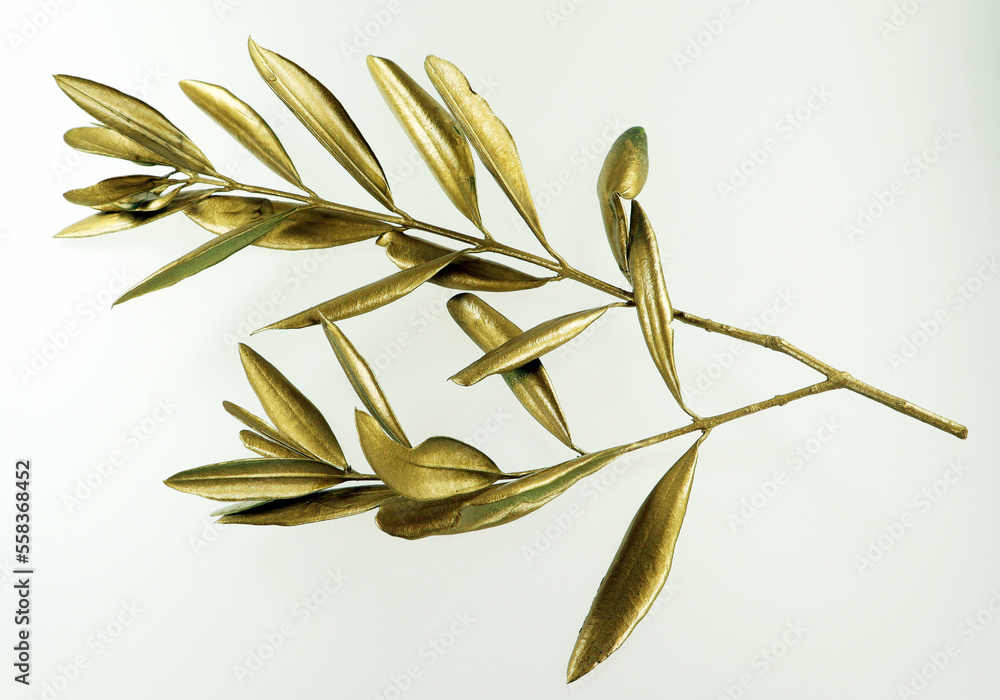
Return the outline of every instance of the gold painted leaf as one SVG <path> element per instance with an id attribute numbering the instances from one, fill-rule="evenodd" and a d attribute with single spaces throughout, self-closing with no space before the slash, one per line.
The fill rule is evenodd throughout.
<path id="1" fill-rule="evenodd" d="M 205 229 L 216 234 L 221 234 L 249 223 L 279 213 L 288 213 L 287 219 L 253 243 L 257 246 L 285 250 L 299 250 L 334 247 L 377 237 L 393 228 L 390 224 L 374 219 L 318 207 L 309 207 L 264 198 L 227 195 L 215 195 L 196 204 L 185 211 L 186 215 Z"/>
<path id="2" fill-rule="evenodd" d="M 189 138 L 159 112 L 144 102 L 108 86 L 86 79 L 65 75 L 55 75 L 55 79 L 60 88 L 81 108 L 97 120 L 160 156 L 179 169 L 212 175 L 217 174 L 207 158 Z"/>
<path id="3" fill-rule="evenodd" d="M 495 114 L 487 102 L 473 90 L 466 76 L 452 63 L 433 55 L 426 58 L 425 67 L 428 76 L 467 136 L 484 164 L 538 240 L 548 247 L 515 143 L 506 126 Z"/>
<path id="4" fill-rule="evenodd" d="M 465 251 L 458 251 L 386 277 L 258 330 L 285 329 L 300 328 L 319 324 L 324 317 L 331 321 L 336 321 L 366 313 L 401 298 L 425 282 L 450 263 L 462 255 Z"/>
<path id="5" fill-rule="evenodd" d="M 507 266 L 470 255 L 453 262 L 432 277 L 427 281 L 447 288 L 472 291 L 515 291 L 540 287 L 557 277 L 539 278 Z M 379 236 L 378 245 L 385 247 L 387 255 L 399 268 L 406 269 L 453 252 L 455 250 L 394 230 Z"/>
<path id="6" fill-rule="evenodd" d="M 324 330 L 337 358 L 349 381 L 364 405 L 378 421 L 384 430 L 396 441 L 407 447 L 411 445 L 395 415 L 369 364 L 341 330 L 333 323 L 324 319 Z"/>
<path id="7" fill-rule="evenodd" d="M 85 218 L 65 228 L 55 235 L 56 238 L 76 238 L 89 237 L 131 229 L 147 224 L 183 210 L 210 196 L 216 189 L 189 191 L 175 195 L 172 200 L 158 209 L 150 211 L 133 210 L 129 211 L 101 212 Z"/>
<path id="8" fill-rule="evenodd" d="M 435 500 L 479 490 L 491 484 L 503 475 L 495 463 L 486 455 L 472 446 L 451 438 L 438 436 L 429 438 L 416 447 L 409 448 L 388 437 L 374 418 L 362 411 L 356 410 L 355 415 L 361 447 L 372 469 L 388 486 L 401 495 L 416 500 Z"/>
<path id="9" fill-rule="evenodd" d="M 165 480 L 165 484 L 179 491 L 217 500 L 230 501 L 258 500 L 299 496 L 333 486 L 344 481 L 344 473 L 331 465 L 309 460 L 293 459 L 244 459 L 214 464 L 180 472 Z"/>
<path id="10" fill-rule="evenodd" d="M 548 375 L 540 360 L 535 359 L 501 375 L 519 402 L 543 427 L 571 449 L 576 449 L 572 442 L 568 426 Z M 474 294 L 457 294 L 447 302 L 448 311 L 459 326 L 484 352 L 488 352 L 522 334 L 521 329 L 495 309 Z"/>
<path id="11" fill-rule="evenodd" d="M 180 182 L 154 176 L 142 175 L 130 175 L 106 179 L 89 187 L 71 190 L 64 193 L 64 198 L 71 203 L 82 206 L 97 207 L 111 204 L 130 197 L 147 192 L 161 186 L 168 186 L 172 184 L 180 184 Z"/>
<path id="12" fill-rule="evenodd" d="M 274 500 L 224 515 L 217 522 L 224 524 L 239 524 L 292 526 L 352 516 L 371 510 L 400 497 L 388 487 L 380 485 L 364 485 L 338 488 L 289 499 Z"/>
<path id="13" fill-rule="evenodd" d="M 269 502 L 274 499 L 265 499 L 263 500 L 250 500 L 246 501 L 230 502 L 210 513 L 211 517 L 221 516 L 233 513 L 237 513 Z"/>
<path id="14" fill-rule="evenodd" d="M 241 430 L 239 434 L 242 444 L 248 449 L 263 457 L 287 459 L 303 459 L 305 455 L 280 443 L 263 436 L 250 430 Z"/>
<path id="15" fill-rule="evenodd" d="M 367 61 L 368 67 L 384 99 L 444 191 L 459 211 L 482 230 L 482 222 L 477 199 L 475 167 L 468 142 L 449 112 L 393 61 L 369 55 Z"/>
<path id="16" fill-rule="evenodd" d="M 648 611 L 665 583 L 670 570 L 675 546 L 686 510 L 697 459 L 698 448 L 704 435 L 673 465 L 654 487 L 637 512 L 600 586 L 577 639 L 568 667 L 567 682 L 572 682 L 589 672 L 618 648 Z"/>
<path id="17" fill-rule="evenodd" d="M 489 351 L 482 357 L 451 377 L 451 381 L 463 386 L 472 385 L 493 374 L 501 374 L 515 369 L 557 348 L 583 332 L 588 326 L 599 318 L 611 306 L 605 306 L 561 316 L 538 325 L 507 341 L 501 345 Z"/>
<path id="18" fill-rule="evenodd" d="M 622 273 L 629 279 L 627 254 L 628 242 L 628 231 L 623 205 L 621 199 L 634 199 L 642 189 L 648 176 L 648 150 L 646 133 L 642 127 L 632 127 L 621 134 L 612 145 L 605 159 L 598 180 L 597 190 L 604 224 L 611 249 Z"/>
<path id="19" fill-rule="evenodd" d="M 339 101 L 326 87 L 298 65 L 274 52 L 264 49 L 250 38 L 249 49 L 254 65 L 267 84 L 330 153 L 369 193 L 390 210 L 396 211 L 385 175 L 375 155 L 355 124 Z"/>
<path id="20" fill-rule="evenodd" d="M 170 161 L 111 128 L 100 126 L 90 126 L 71 129 L 64 134 L 64 140 L 66 144 L 75 149 L 83 152 L 131 161 L 137 164 L 149 166 L 157 165 L 172 166 Z"/>
<path id="21" fill-rule="evenodd" d="M 630 241 L 628 253 L 629 267 L 632 278 L 637 315 L 650 354 L 667 387 L 682 408 L 693 416 L 682 399 L 680 384 L 675 365 L 672 328 L 673 310 L 668 296 L 655 235 L 647 217 L 637 200 L 633 200 L 630 219 Z"/>
<path id="22" fill-rule="evenodd" d="M 163 267 L 131 288 L 115 301 L 116 305 L 151 292 L 171 286 L 212 266 L 216 265 L 261 237 L 283 220 L 287 214 L 278 214 L 266 219 L 260 220 L 218 236 Z"/>
<path id="23" fill-rule="evenodd" d="M 307 450 L 288 436 L 276 430 L 259 417 L 239 406 L 228 401 L 223 401 L 223 407 L 227 412 L 245 425 L 271 441 L 277 443 L 290 450 L 297 453 L 299 458 L 314 459 L 315 457 Z"/>
<path id="24" fill-rule="evenodd" d="M 483 492 L 483 489 L 447 498 L 429 501 L 400 497 L 381 506 L 375 520 L 378 527 L 389 535 L 412 540 L 434 535 L 456 534 L 455 526 L 457 522 L 461 506 Z"/>
<path id="25" fill-rule="evenodd" d="M 313 403 L 307 398 L 282 374 L 269 362 L 248 346 L 241 343 L 239 347 L 242 362 L 249 382 L 269 418 L 280 433 L 286 435 L 309 454 L 323 461 L 348 470 L 348 464 L 337 439 L 326 420 Z"/>
<path id="26" fill-rule="evenodd" d="M 235 96 L 226 88 L 213 84 L 190 80 L 182 80 L 179 84 L 183 92 L 201 109 L 267 167 L 282 178 L 300 187 L 304 187 L 295 167 L 274 131 L 252 107 Z"/>

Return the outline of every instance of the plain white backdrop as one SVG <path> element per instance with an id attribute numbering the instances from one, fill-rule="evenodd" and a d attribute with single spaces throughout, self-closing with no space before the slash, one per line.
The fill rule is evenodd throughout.
<path id="1" fill-rule="evenodd" d="M 12 698 L 561 698 L 996 698 L 1000 644 L 1000 525 L 997 470 L 998 166 L 998 8 L 969 0 L 814 3 L 738 0 L 683 3 L 572 1 L 515 2 L 179 0 L 172 2 L 10 0 L 2 10 L 4 214 L 0 228 L 5 327 L 0 460 L 0 608 L 13 611 L 13 464 L 31 458 L 34 517 L 33 673 L 30 689 L 12 682 L 13 615 L 0 625 L 0 696 Z M 847 391 L 827 394 L 726 425 L 705 443 L 668 587 L 655 610 L 611 659 L 573 687 L 563 681 L 578 626 L 637 506 L 690 440 L 660 445 L 568 492 L 545 509 L 500 529 L 408 543 L 377 531 L 371 514 L 298 528 L 215 527 L 208 515 L 216 504 L 169 490 L 160 481 L 181 469 L 246 456 L 222 399 L 258 410 L 233 344 L 249 331 L 393 271 L 380 248 L 364 243 L 320 254 L 249 249 L 198 276 L 110 311 L 109 302 L 127 286 L 205 241 L 205 233 L 183 217 L 91 240 L 53 240 L 52 234 L 86 214 L 59 195 L 133 168 L 66 148 L 61 133 L 90 119 L 59 92 L 50 74 L 78 74 L 143 97 L 179 125 L 223 171 L 258 185 L 282 186 L 184 98 L 176 83 L 185 77 L 226 85 L 270 119 L 307 182 L 329 198 L 364 207 L 375 205 L 296 121 L 287 122 L 246 55 L 247 36 L 310 70 L 339 96 L 379 155 L 401 207 L 425 220 L 467 229 L 421 164 L 367 75 L 365 54 L 389 56 L 423 83 L 422 58 L 431 52 L 459 64 L 515 135 L 549 240 L 580 269 L 623 285 L 603 237 L 594 186 L 606 149 L 621 130 L 638 123 L 647 129 L 652 170 L 641 200 L 658 234 L 673 304 L 699 315 L 780 335 L 840 369 L 970 426 L 965 443 Z M 405 428 L 415 440 L 442 433 L 475 443 L 507 471 L 550 465 L 571 456 L 523 413 L 499 379 L 464 389 L 444 381 L 478 352 L 442 310 L 447 290 L 430 287 L 342 327 L 376 366 Z M 632 440 L 684 423 L 646 354 L 633 314 L 617 308 L 581 343 L 546 360 L 577 441 L 590 450 Z M 676 333 L 678 367 L 692 407 L 704 415 L 721 412 L 817 381 L 815 374 L 785 357 L 680 325 Z M 249 341 L 321 406 L 355 464 L 364 464 L 352 431 L 355 398 L 318 329 L 261 333 Z M 565 282 L 544 289 L 488 298 L 523 326 L 605 301 L 594 291 Z M 480 166 L 483 218 L 499 238 L 524 248 L 536 245 Z"/>

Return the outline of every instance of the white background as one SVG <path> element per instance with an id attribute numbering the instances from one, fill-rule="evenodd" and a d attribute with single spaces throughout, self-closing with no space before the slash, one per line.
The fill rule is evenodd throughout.
<path id="1" fill-rule="evenodd" d="M 31 458 L 34 517 L 33 684 L 27 689 L 12 682 L 13 614 L 0 615 L 0 696 L 14 698 L 457 698 L 470 697 L 899 698 L 987 699 L 998 696 L 1000 577 L 996 414 L 997 272 L 998 240 L 997 33 L 1000 8 L 968 0 L 920 2 L 515 2 L 101 1 L 9 0 L 2 11 L 4 216 L 0 228 L 4 313 L 0 559 L 5 565 L 0 608 L 12 612 L 13 463 Z M 846 391 L 815 397 L 719 428 L 704 447 L 668 590 L 618 654 L 569 688 L 563 674 L 579 626 L 633 512 L 689 439 L 652 448 L 516 523 L 472 535 L 408 542 L 381 534 L 370 515 L 298 528 L 213 527 L 210 502 L 171 491 L 160 482 L 175 471 L 246 455 L 222 399 L 260 410 L 244 378 L 231 338 L 393 271 L 371 243 L 335 249 L 329 257 L 251 249 L 190 280 L 108 311 L 122 276 L 133 283 L 206 239 L 184 216 L 94 240 L 52 240 L 53 233 L 86 214 L 59 194 L 135 168 L 68 150 L 60 135 L 90 120 L 56 88 L 51 73 L 83 75 L 144 97 L 187 132 L 222 170 L 259 185 L 282 186 L 183 97 L 175 82 L 186 77 L 225 84 L 272 121 L 307 182 L 333 200 L 375 206 L 296 121 L 280 129 L 276 101 L 245 54 L 250 36 L 314 72 L 341 98 L 381 158 L 401 207 L 426 220 L 468 229 L 423 168 L 406 165 L 413 152 L 366 74 L 365 53 L 389 56 L 424 83 L 422 57 L 432 52 L 459 64 L 516 137 L 549 240 L 580 268 L 621 285 L 604 238 L 593 189 L 605 151 L 620 130 L 639 123 L 648 131 L 651 173 L 641 199 L 658 233 L 674 305 L 744 328 L 754 322 L 864 380 L 969 425 L 966 443 Z M 446 290 L 431 287 L 341 327 L 382 371 L 382 382 L 411 438 L 445 434 L 475 442 L 508 471 L 555 464 L 571 455 L 527 417 L 498 379 L 465 390 L 444 380 L 478 352 L 442 311 Z M 590 450 L 635 439 L 684 423 L 648 358 L 632 313 L 615 309 L 582 345 L 546 360 L 577 440 Z M 711 415 L 817 381 L 817 375 L 785 357 L 750 346 L 734 359 L 730 339 L 679 326 L 676 359 L 693 408 Z M 355 399 L 318 329 L 263 333 L 250 341 L 324 410 L 354 463 L 364 463 L 352 434 Z M 566 282 L 543 289 L 489 299 L 523 326 L 606 301 L 592 290 Z M 535 245 L 480 166 L 483 217 L 501 239 L 526 248 Z M 736 191 L 723 196 L 720 186 L 768 140 L 776 150 Z M 904 189 L 886 209 L 877 198 L 897 179 Z M 859 236 L 847 235 L 862 208 L 873 216 Z M 282 304 L 253 313 L 276 290 Z M 301 598 L 323 601 L 306 616 Z M 411 345 L 394 353 L 400 331 Z"/>

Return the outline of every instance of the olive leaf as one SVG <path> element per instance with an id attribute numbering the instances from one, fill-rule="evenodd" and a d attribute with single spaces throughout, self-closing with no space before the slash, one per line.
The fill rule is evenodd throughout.
<path id="1" fill-rule="evenodd" d="M 108 86 L 86 79 L 65 75 L 55 75 L 55 80 L 68 97 L 94 118 L 128 138 L 160 156 L 178 169 L 213 175 L 217 174 L 208 159 L 189 138 L 159 112 L 144 102 Z"/>
<path id="2" fill-rule="evenodd" d="M 174 195 L 171 200 L 158 209 L 147 211 L 138 210 L 128 211 L 101 212 L 87 217 L 61 230 L 54 238 L 76 238 L 89 237 L 131 229 L 147 224 L 191 207 L 201 200 L 210 196 L 217 190 L 206 189 L 185 192 Z"/>
<path id="3" fill-rule="evenodd" d="M 182 90 L 193 102 L 239 142 L 245 148 L 272 171 L 289 182 L 305 189 L 295 167 L 274 131 L 256 111 L 225 88 L 214 84 L 190 80 L 182 80 L 179 84 Z"/>
<path id="4" fill-rule="evenodd" d="M 369 193 L 390 210 L 396 211 L 382 167 L 356 125 L 340 102 L 324 85 L 295 63 L 260 46 L 251 38 L 248 43 L 252 60 L 261 76 L 272 90 L 330 153 Z"/>
<path id="5" fill-rule="evenodd" d="M 453 64 L 432 54 L 425 59 L 425 70 L 437 90 L 469 139 L 484 164 L 538 240 L 549 250 L 548 244 L 544 235 L 515 143 L 508 129 L 484 99 L 474 91 L 465 75 Z"/>
<path id="6" fill-rule="evenodd" d="M 130 197 L 148 192 L 156 188 L 181 183 L 167 178 L 145 175 L 129 175 L 106 179 L 89 187 L 71 190 L 64 193 L 64 198 L 71 203 L 82 206 L 100 208 Z"/>
<path id="7" fill-rule="evenodd" d="M 280 433 L 288 435 L 295 444 L 308 451 L 308 454 L 337 467 L 349 469 L 346 458 L 335 435 L 324 417 L 312 402 L 307 398 L 282 374 L 269 362 L 248 346 L 241 343 L 239 347 L 242 363 L 249 382 L 269 418 Z"/>
<path id="8" fill-rule="evenodd" d="M 501 374 L 515 369 L 555 349 L 576 337 L 601 316 L 611 305 L 605 306 L 564 315 L 542 323 L 518 335 L 486 353 L 485 355 L 451 377 L 450 380 L 462 386 L 472 385 L 493 374 Z"/>
<path id="9" fill-rule="evenodd" d="M 339 246 L 373 238 L 393 229 L 391 225 L 374 218 L 360 216 L 327 208 L 305 206 L 258 197 L 248 197 L 217 194 L 201 201 L 185 210 L 185 214 L 203 228 L 215 234 L 221 234 L 249 223 L 279 213 L 289 214 L 284 221 L 252 244 L 257 246 L 285 250 L 299 250 Z"/>
<path id="10" fill-rule="evenodd" d="M 577 449 L 573 444 L 567 423 L 548 375 L 540 360 L 535 359 L 501 375 L 517 399 L 535 420 L 558 439 L 572 449 Z M 521 329 L 495 309 L 474 294 L 457 294 L 446 303 L 449 313 L 462 330 L 484 351 L 489 352 L 523 333 Z"/>
<path id="11" fill-rule="evenodd" d="M 392 60 L 369 55 L 366 64 L 382 96 L 448 197 L 458 210 L 479 228 L 483 228 L 477 197 L 475 167 L 468 142 L 449 112 Z"/>
<path id="12" fill-rule="evenodd" d="M 613 653 L 625 640 L 652 605 L 665 582 L 670 570 L 675 546 L 686 510 L 697 459 L 698 447 L 708 433 L 704 434 L 668 471 L 654 487 L 637 512 L 600 586 L 579 634 L 568 665 L 567 682 L 571 682 L 586 674 Z"/>
<path id="13" fill-rule="evenodd" d="M 239 524 L 292 526 L 352 516 L 371 510 L 399 498 L 395 492 L 381 484 L 338 488 L 289 499 L 273 500 L 224 514 L 217 522 L 223 524 Z"/>
<path id="14" fill-rule="evenodd" d="M 332 322 L 359 315 L 393 302 L 411 292 L 465 252 L 457 251 L 381 279 L 255 331 L 301 328 L 319 324 L 324 316 Z"/>
<path id="15" fill-rule="evenodd" d="M 507 266 L 471 255 L 467 255 L 451 263 L 427 281 L 447 288 L 472 291 L 515 291 L 540 287 L 557 277 L 539 278 Z M 376 242 L 385 248 L 388 258 L 401 269 L 407 269 L 450 253 L 455 250 L 394 230 L 380 236 Z"/>
<path id="16" fill-rule="evenodd" d="M 401 497 L 381 505 L 375 519 L 377 526 L 388 535 L 410 540 L 420 539 L 428 536 L 456 534 L 455 526 L 461 506 L 482 493 L 485 489 L 480 489 L 447 498 L 435 500 L 419 500 Z"/>
<path id="17" fill-rule="evenodd" d="M 297 459 L 244 459 L 209 465 L 180 472 L 165 480 L 165 484 L 179 491 L 217 500 L 237 501 L 295 497 L 330 487 L 344 481 L 344 473 L 335 467 L 317 461 Z"/>
<path id="18" fill-rule="evenodd" d="M 673 310 L 668 296 L 655 235 L 649 221 L 637 200 L 632 200 L 630 223 L 630 240 L 628 253 L 629 269 L 631 273 L 637 314 L 648 350 L 667 387 L 682 408 L 691 415 L 696 417 L 684 403 L 674 359 L 673 330 L 670 325 L 673 318 Z"/>
<path id="19" fill-rule="evenodd" d="M 223 401 L 223 407 L 227 412 L 245 425 L 271 441 L 280 445 L 295 453 L 301 458 L 311 459 L 315 457 L 307 450 L 290 437 L 280 432 L 269 425 L 259 417 L 239 406 L 228 401 Z"/>
<path id="20" fill-rule="evenodd" d="M 374 418 L 362 411 L 356 410 L 355 414 L 360 443 L 368 463 L 383 482 L 402 496 L 417 500 L 435 500 L 479 490 L 491 484 L 504 475 L 488 456 L 471 446 L 452 438 L 437 436 L 429 438 L 416 447 L 407 447 L 388 437 Z"/>
<path id="21" fill-rule="evenodd" d="M 241 430 L 239 434 L 242 444 L 248 449 L 263 457 L 273 458 L 294 459 L 302 459 L 305 455 L 276 441 L 270 439 L 250 430 Z"/>
<path id="22" fill-rule="evenodd" d="M 615 259 L 622 273 L 630 280 L 628 257 L 628 228 L 621 198 L 634 199 L 641 191 L 647 178 L 649 165 L 647 139 L 644 128 L 636 126 L 624 131 L 611 146 L 603 164 L 598 180 L 597 190 L 606 234 Z"/>
<path id="23" fill-rule="evenodd" d="M 385 431 L 394 439 L 406 447 L 412 447 L 396 417 L 370 366 L 342 331 L 332 322 L 324 318 L 324 330 L 338 361 L 355 391 L 365 406 L 374 416 Z"/>
<path id="24" fill-rule="evenodd" d="M 255 221 L 210 240 L 176 260 L 161 268 L 131 288 L 115 301 L 116 305 L 151 292 L 166 288 L 221 262 L 251 244 L 279 224 L 289 214 L 281 213 L 268 218 Z"/>
<path id="25" fill-rule="evenodd" d="M 64 135 L 64 140 L 67 145 L 75 149 L 83 152 L 131 161 L 140 165 L 151 166 L 158 165 L 173 166 L 172 162 L 129 138 L 110 128 L 102 126 L 89 126 L 70 129 Z"/>

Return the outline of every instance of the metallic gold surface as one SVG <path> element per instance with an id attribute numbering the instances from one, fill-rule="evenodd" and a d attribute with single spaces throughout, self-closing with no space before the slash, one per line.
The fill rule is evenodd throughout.
<path id="1" fill-rule="evenodd" d="M 342 482 L 344 478 L 343 472 L 331 465 L 309 460 L 281 459 L 247 459 L 226 462 L 205 466 L 180 472 L 165 480 L 165 484 L 176 490 L 216 500 L 233 501 L 256 500 L 295 497 L 330 487 Z"/>
<path id="2" fill-rule="evenodd" d="M 223 515 L 217 522 L 224 524 L 239 524 L 293 526 L 352 516 L 371 510 L 400 497 L 388 487 L 378 485 L 342 487 L 289 499 L 273 500 Z"/>
<path id="3" fill-rule="evenodd" d="M 603 164 L 598 180 L 597 190 L 604 226 L 613 255 L 623 274 L 629 279 L 627 252 L 628 248 L 628 224 L 625 216 L 622 199 L 634 199 L 641 191 L 647 178 L 649 165 L 646 133 L 642 127 L 632 127 L 621 134 L 611 146 Z"/>
<path id="4" fill-rule="evenodd" d="M 152 166 L 156 165 L 173 166 L 170 161 L 127 137 L 110 128 L 103 126 L 89 126 L 71 129 L 65 133 L 64 138 L 65 143 L 75 149 L 83 152 L 131 161 L 139 165 Z"/>
<path id="5" fill-rule="evenodd" d="M 241 430 L 239 436 L 243 445 L 248 449 L 263 457 L 282 459 L 301 459 L 305 456 L 299 452 L 280 443 L 263 436 L 250 430 Z"/>
<path id="6" fill-rule="evenodd" d="M 175 196 L 172 201 L 160 208 L 152 211 L 127 211 L 101 212 L 85 218 L 65 228 L 55 235 L 56 238 L 78 238 L 89 237 L 131 229 L 156 221 L 170 215 L 184 210 L 212 194 L 213 190 L 183 192 Z"/>

